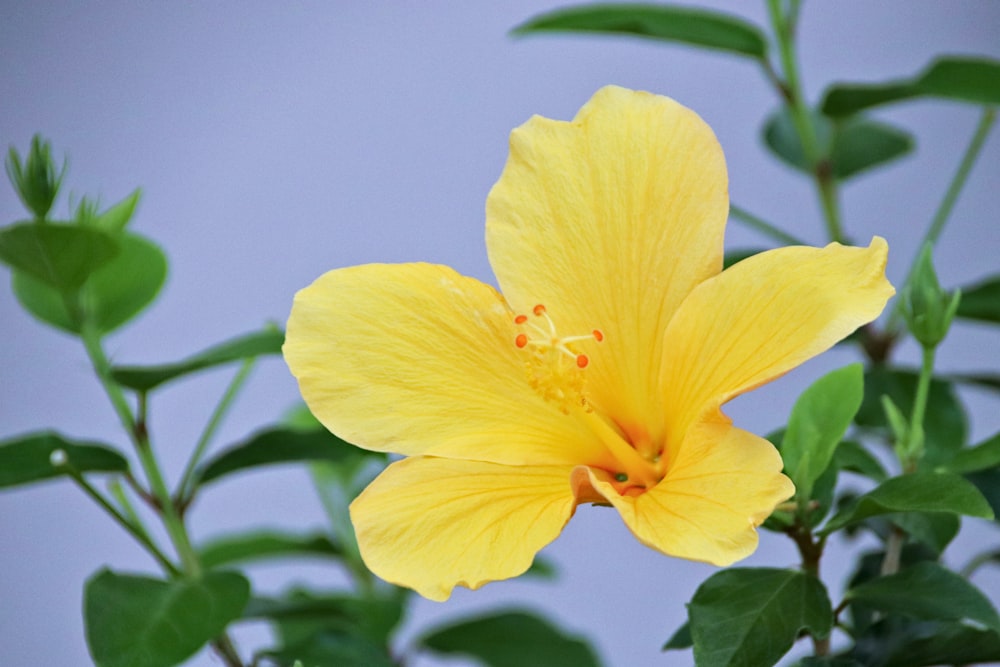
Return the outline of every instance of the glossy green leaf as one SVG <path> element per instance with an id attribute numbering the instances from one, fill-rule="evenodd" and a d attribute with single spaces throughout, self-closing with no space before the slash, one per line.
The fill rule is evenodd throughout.
<path id="1" fill-rule="evenodd" d="M 53 461 L 53 453 L 63 451 L 65 463 L 80 473 L 97 472 L 110 473 L 127 471 L 129 467 L 128 461 L 116 450 L 104 444 L 93 442 L 70 440 L 54 432 L 47 431 L 26 434 L 0 442 L 0 488 L 11 487 L 50 479 L 67 474 L 67 468 L 58 464 L 59 454 Z"/>
<path id="2" fill-rule="evenodd" d="M 978 58 L 944 57 L 935 61 L 919 75 L 911 79 L 903 79 L 877 84 L 836 84 L 825 92 L 822 108 L 823 113 L 829 116 L 846 116 L 871 107 L 918 97 L 928 97 L 953 100 L 988 106 L 1000 105 L 1000 61 Z"/>
<path id="3" fill-rule="evenodd" d="M 815 382 L 802 393 L 793 407 L 782 443 L 781 452 L 787 474 L 796 485 L 796 496 L 801 500 L 811 499 L 813 484 L 828 467 L 838 444 L 848 428 L 861 404 L 864 384 L 862 365 L 852 364 L 827 374 Z"/>
<path id="4" fill-rule="evenodd" d="M 68 294 L 81 287 L 92 273 L 112 260 L 119 251 L 119 245 L 111 235 L 98 230 L 62 224 L 38 223 L 21 223 L 0 229 L 0 260 L 14 269 L 28 274 L 61 292 Z"/>
<path id="5" fill-rule="evenodd" d="M 768 43 L 760 29 L 741 18 L 717 12 L 669 5 L 639 4 L 592 4 L 561 9 L 540 15 L 515 28 L 512 34 L 519 35 L 543 32 L 576 32 L 630 35 L 670 42 L 678 42 L 762 59 L 766 56 Z"/>
<path id="6" fill-rule="evenodd" d="M 551 667 L 555 665 L 571 665 L 575 667 L 597 667 L 600 663 L 592 648 L 582 639 L 567 634 L 546 620 L 529 612 L 510 610 L 464 620 L 431 630 L 416 641 L 418 645 L 440 654 L 466 656 L 476 659 L 488 667 Z"/>
<path id="7" fill-rule="evenodd" d="M 347 462 L 371 454 L 342 440 L 324 429 L 315 429 L 307 431 L 282 427 L 257 432 L 247 440 L 224 451 L 205 463 L 197 476 L 198 483 L 203 485 L 234 473 L 262 466 L 309 461 L 323 461 L 335 463 Z"/>
<path id="8" fill-rule="evenodd" d="M 924 562 L 906 568 L 895 574 L 876 578 L 850 589 L 845 596 L 847 600 L 858 601 L 882 611 L 923 620 L 969 620 L 996 631 L 1000 631 L 1000 617 L 987 597 L 978 589 L 961 576 L 936 563 Z"/>
<path id="9" fill-rule="evenodd" d="M 930 386 L 924 422 L 925 452 L 921 465 L 927 469 L 931 469 L 951 459 L 966 442 L 968 427 L 966 414 L 950 383 L 934 378 Z M 911 414 L 919 374 L 913 371 L 875 367 L 867 370 L 865 376 L 865 396 L 854 421 L 862 426 L 888 430 L 886 418 L 881 401 L 882 394 L 888 395 L 905 416 Z"/>
<path id="10" fill-rule="evenodd" d="M 84 593 L 84 616 L 88 646 L 97 667 L 171 667 L 187 659 L 213 638 L 222 633 L 228 624 L 239 617 L 249 598 L 250 585 L 242 575 L 231 572 L 211 572 L 196 580 L 183 579 L 166 581 L 143 576 L 118 574 L 105 569 L 98 572 L 87 581 Z"/>
<path id="11" fill-rule="evenodd" d="M 111 374 L 117 383 L 138 391 L 148 391 L 164 383 L 195 372 L 236 361 L 259 356 L 280 354 L 284 338 L 284 333 L 276 329 L 266 329 L 262 331 L 244 335 L 214 346 L 179 362 L 154 366 L 114 366 Z"/>
<path id="12" fill-rule="evenodd" d="M 167 261 L 163 252 L 156 244 L 145 238 L 134 234 L 122 233 L 117 236 L 121 250 L 116 257 L 93 273 L 82 287 L 78 298 L 79 310 L 72 313 L 67 310 L 64 299 L 57 290 L 25 273 L 15 271 L 12 278 L 12 289 L 23 307 L 44 322 L 73 333 L 79 333 L 84 319 L 88 319 L 102 333 L 111 332 L 136 316 L 156 298 L 167 275 Z"/>
<path id="13" fill-rule="evenodd" d="M 993 518 L 993 512 L 986 500 L 973 485 L 960 476 L 950 473 L 917 472 L 887 480 L 871 491 L 856 498 L 854 502 L 840 510 L 818 533 L 824 535 L 870 517 L 897 512 L 945 512 L 982 518 Z"/>
<path id="14" fill-rule="evenodd" d="M 270 531 L 257 531 L 212 539 L 199 547 L 200 561 L 205 568 L 217 568 L 224 565 L 297 557 L 338 558 L 343 555 L 343 549 L 327 536 L 321 533 L 302 535 Z"/>
<path id="15" fill-rule="evenodd" d="M 912 151 L 914 144 L 912 135 L 905 131 L 885 123 L 858 118 L 838 123 L 834 123 L 815 112 L 812 117 L 821 154 L 829 156 L 830 169 L 836 179 L 845 180 L 874 167 L 894 161 Z M 779 158 L 793 168 L 807 174 L 811 174 L 812 168 L 807 159 L 792 118 L 791 112 L 784 108 L 768 118 L 764 128 L 764 140 L 769 149 Z"/>
<path id="16" fill-rule="evenodd" d="M 682 626 L 678 628 L 662 647 L 661 651 L 674 650 L 681 650 L 693 647 L 693 640 L 691 636 L 690 625 L 687 621 Z"/>
<path id="17" fill-rule="evenodd" d="M 946 470 L 957 473 L 966 473 L 1000 467 L 1000 432 L 971 448 L 958 451 L 953 458 L 943 466 Z"/>
<path id="18" fill-rule="evenodd" d="M 700 585 L 688 606 L 690 630 L 693 641 L 695 661 L 699 667 L 748 667 L 756 665 L 773 665 L 790 649 L 802 630 L 807 629 L 814 637 L 822 638 L 829 635 L 833 620 L 832 609 L 825 587 L 816 577 L 797 570 L 766 568 L 733 568 L 717 572 Z"/>
<path id="19" fill-rule="evenodd" d="M 888 478 L 888 474 L 879 460 L 861 444 L 848 440 L 840 442 L 834 453 L 834 465 L 841 470 L 851 472 L 865 476 L 877 482 L 882 482 Z"/>
<path id="20" fill-rule="evenodd" d="M 962 294 L 956 315 L 962 318 L 1000 324 L 1000 276 L 993 276 L 985 280 L 973 285 L 962 288 Z"/>

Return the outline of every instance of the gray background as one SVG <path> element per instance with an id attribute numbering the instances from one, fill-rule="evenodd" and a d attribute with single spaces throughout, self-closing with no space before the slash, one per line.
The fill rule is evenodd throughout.
<path id="1" fill-rule="evenodd" d="M 172 360 L 270 320 L 284 321 L 294 292 L 328 269 L 365 262 L 422 260 L 446 263 L 483 280 L 492 280 L 483 245 L 483 203 L 506 158 L 507 133 L 534 113 L 568 120 L 598 87 L 611 83 L 668 94 L 698 111 L 713 126 L 728 156 L 732 200 L 818 244 L 823 240 L 816 203 L 808 183 L 766 157 L 756 128 L 776 101 L 754 64 L 722 55 L 623 39 L 555 37 L 512 40 L 506 30 L 557 3 L 532 0 L 493 3 L 438 2 L 44 3 L 7 1 L 0 5 L 0 141 L 25 149 L 33 132 L 42 132 L 70 156 L 69 191 L 116 201 L 140 185 L 146 193 L 133 229 L 160 241 L 172 260 L 171 276 L 155 308 L 107 343 L 114 360 L 140 363 Z M 404 639 L 444 618 L 501 603 L 534 604 L 576 631 L 591 634 L 609 665 L 690 664 L 688 654 L 662 656 L 657 649 L 682 621 L 685 601 L 714 568 L 659 556 L 633 540 L 612 511 L 582 507 L 563 535 L 545 553 L 562 567 L 557 584 L 515 581 L 457 593 L 446 605 L 417 601 L 405 625 Z M 120 570 L 151 571 L 153 563 L 70 484 L 58 481 L 0 495 L 0 663 L 12 665 L 88 665 L 80 614 L 81 582 L 104 563 Z M 833 80 L 878 80 L 915 73 L 937 53 L 982 53 L 1000 57 L 1000 4 L 988 1 L 807 2 L 801 22 L 803 72 L 811 101 Z M 890 277 L 898 282 L 975 126 L 978 111 L 951 103 L 920 101 L 876 114 L 913 130 L 920 141 L 914 156 L 845 188 L 843 206 L 849 232 L 865 242 L 875 232 L 890 240 Z M 55 427 L 66 433 L 125 444 L 77 343 L 30 320 L 6 289 L 0 291 L 0 434 Z M 255 525 L 308 528 L 321 525 L 321 512 L 303 471 L 283 467 L 250 474 L 208 491 L 191 514 L 195 538 Z M 1000 141 L 994 132 L 939 248 L 940 274 L 945 285 L 964 284 L 996 269 Z M 153 435 L 173 481 L 229 374 L 215 371 L 156 395 L 151 408 Z M 221 434 L 219 446 L 275 419 L 297 399 L 294 383 L 279 359 L 262 362 Z M 852 358 L 835 351 L 729 406 L 738 424 L 762 434 L 782 422 L 799 390 L 824 371 Z M 941 367 L 952 370 L 997 369 L 996 332 L 967 325 L 956 331 L 941 355 Z M 261 589 L 275 591 L 296 580 L 336 587 L 341 575 L 329 567 L 308 564 L 251 570 Z M 1000 429 L 995 396 L 969 391 L 976 440 Z M 947 559 L 956 566 L 997 533 L 991 526 L 971 521 Z M 745 564 L 792 565 L 797 558 L 787 540 L 765 533 L 760 550 Z M 824 576 L 836 591 L 843 581 L 847 553 L 838 547 L 826 557 Z M 706 2 L 764 24 L 764 2 Z M 0 220 L 6 223 L 24 214 L 7 187 L 0 190 Z M 733 224 L 726 247 L 760 244 L 761 239 Z M 236 634 L 245 649 L 261 645 L 263 627 L 243 626 Z M 998 600 L 1000 580 L 995 569 L 976 578 Z M 916 359 L 912 344 L 901 350 L 903 359 Z M 204 652 L 191 665 L 215 664 Z M 439 664 L 428 657 L 410 664 Z"/>

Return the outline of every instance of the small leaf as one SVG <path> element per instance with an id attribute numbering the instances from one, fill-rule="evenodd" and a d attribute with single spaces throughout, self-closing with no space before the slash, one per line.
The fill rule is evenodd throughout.
<path id="1" fill-rule="evenodd" d="M 889 476 L 878 459 L 859 443 L 849 440 L 840 442 L 834 453 L 834 463 L 838 469 L 863 475 L 877 482 L 885 481 Z"/>
<path id="2" fill-rule="evenodd" d="M 958 473 L 967 473 L 990 469 L 1000 466 L 1000 432 L 971 448 L 958 451 L 952 459 L 942 467 L 948 471 Z"/>
<path id="3" fill-rule="evenodd" d="M 853 588 L 846 593 L 846 599 L 861 602 L 882 611 L 923 620 L 970 620 L 996 631 L 1000 631 L 1000 616 L 985 595 L 961 576 L 936 563 L 924 562 L 908 567 L 895 574 L 876 578 Z"/>
<path id="4" fill-rule="evenodd" d="M 203 485 L 233 473 L 260 466 L 307 461 L 323 461 L 339 463 L 353 460 L 373 454 L 346 442 L 324 429 L 316 429 L 309 431 L 279 427 L 256 433 L 247 440 L 224 451 L 204 464 L 197 477 L 198 484 Z"/>
<path id="5" fill-rule="evenodd" d="M 723 267 L 727 268 L 743 260 L 765 251 L 765 249 L 757 248 L 759 249 L 739 249 L 730 251 L 725 253 L 724 258 Z"/>
<path id="6" fill-rule="evenodd" d="M 989 504 L 993 509 L 995 516 L 1000 516 L 1000 470 L 994 469 L 983 470 L 966 474 L 965 478 L 977 488 Z"/>
<path id="7" fill-rule="evenodd" d="M 54 465 L 53 454 L 61 451 L 66 463 L 80 473 L 93 472 L 102 472 L 106 473 L 125 472 L 129 469 L 128 461 L 116 450 L 100 443 L 69 440 L 54 432 L 34 432 L 0 442 L 0 488 L 16 486 L 54 478 L 67 474 L 67 466 Z"/>
<path id="8" fill-rule="evenodd" d="M 150 240 L 135 234 L 122 233 L 117 236 L 121 250 L 116 257 L 93 273 L 82 287 L 79 297 L 80 312 L 72 313 L 67 310 L 64 299 L 57 290 L 25 273 L 14 271 L 11 287 L 23 307 L 40 320 L 72 333 L 80 333 L 84 319 L 91 321 L 101 333 L 109 333 L 133 318 L 154 300 L 165 280 L 167 271 L 167 260 L 162 250 Z"/>
<path id="9" fill-rule="evenodd" d="M 242 575 L 231 572 L 211 572 L 196 580 L 181 579 L 166 581 L 143 576 L 117 574 L 103 568 L 86 582 L 84 594 L 84 614 L 88 646 L 97 667 L 171 667 L 189 658 L 210 640 L 223 632 L 228 624 L 239 617 L 249 598 L 250 585 Z"/>
<path id="10" fill-rule="evenodd" d="M 946 512 L 982 518 L 993 518 L 993 513 L 987 502 L 974 486 L 960 476 L 950 473 L 919 472 L 889 479 L 841 510 L 819 531 L 820 536 L 829 534 L 845 526 L 873 516 L 897 512 Z"/>
<path id="11" fill-rule="evenodd" d="M 256 598 L 250 601 L 243 613 L 244 619 L 265 619 L 278 623 L 282 638 L 287 645 L 297 643 L 318 632 L 331 632 L 362 637 L 378 645 L 384 645 L 401 620 L 407 595 L 402 589 L 390 589 L 387 593 L 377 597 L 353 597 L 349 595 L 319 595 L 313 592 L 301 590 L 293 590 L 282 599 Z"/>
<path id="12" fill-rule="evenodd" d="M 743 19 L 723 13 L 667 5 L 627 4 L 618 5 L 594 4 L 561 9 L 540 15 L 515 28 L 512 32 L 516 35 L 544 32 L 586 32 L 633 35 L 663 41 L 684 43 L 743 55 L 763 60 L 767 53 L 767 41 L 759 28 Z"/>
<path id="13" fill-rule="evenodd" d="M 551 667 L 555 665 L 564 665 L 576 667 L 596 667 L 600 664 L 592 648 L 582 639 L 570 636 L 544 619 L 527 612 L 512 610 L 469 619 L 462 620 L 450 625 L 434 629 L 417 640 L 417 644 L 440 654 L 469 656 L 489 667 Z"/>
<path id="14" fill-rule="evenodd" d="M 300 535 L 268 531 L 257 531 L 214 539 L 202 545 L 199 549 L 201 563 L 204 567 L 212 569 L 225 565 L 276 559 L 307 556 L 337 559 L 344 554 L 342 548 L 324 534 Z"/>
<path id="15" fill-rule="evenodd" d="M 1000 105 L 1000 62 L 989 59 L 944 57 L 935 61 L 920 75 L 911 79 L 904 79 L 878 84 L 836 84 L 825 92 L 822 108 L 824 114 L 831 116 L 846 116 L 874 106 L 920 97 L 928 97 L 967 102 L 987 106 Z"/>
<path id="16" fill-rule="evenodd" d="M 796 496 L 801 500 L 811 499 L 813 484 L 828 467 L 838 444 L 850 425 L 861 403 L 864 383 L 862 365 L 852 364 L 827 374 L 815 382 L 802 393 L 793 407 L 782 443 L 781 454 L 785 464 L 785 470 L 796 486 Z"/>
<path id="17" fill-rule="evenodd" d="M 121 232 L 126 227 L 133 217 L 141 196 L 141 189 L 137 189 L 121 201 L 111 206 L 93 219 L 93 223 L 97 228 L 112 232 Z"/>
<path id="18" fill-rule="evenodd" d="M 807 629 L 814 637 L 823 638 L 829 635 L 833 620 L 831 605 L 825 588 L 817 578 L 801 571 L 767 568 L 733 568 L 715 573 L 699 587 L 688 606 L 695 661 L 701 667 L 725 667 L 775 664 L 792 646 L 802 630 Z"/>
<path id="19" fill-rule="evenodd" d="M 982 630 L 957 623 L 912 624 L 910 635 L 903 641 L 897 642 L 893 649 L 881 664 L 885 667 L 930 667 L 938 665 L 963 665 L 1000 663 L 1000 634 L 990 630 Z"/>
<path id="20" fill-rule="evenodd" d="M 681 627 L 677 629 L 667 642 L 662 647 L 661 651 L 674 650 L 681 650 L 693 647 L 693 640 L 691 636 L 690 625 L 687 621 Z"/>
<path id="21" fill-rule="evenodd" d="M 956 315 L 962 318 L 1000 324 L 1000 276 L 993 276 L 974 285 L 961 288 L 962 295 Z"/>
<path id="22" fill-rule="evenodd" d="M 68 294 L 81 287 L 92 273 L 112 260 L 119 251 L 119 246 L 110 235 L 98 230 L 61 224 L 39 223 L 20 223 L 0 230 L 0 260 L 17 270 L 22 271 L 63 293 Z"/>
<path id="23" fill-rule="evenodd" d="M 244 335 L 214 346 L 179 362 L 154 366 L 115 366 L 112 370 L 113 379 L 123 386 L 139 391 L 148 391 L 168 381 L 209 368 L 249 358 L 266 355 L 280 354 L 284 338 L 283 332 L 275 329 L 266 329 L 259 332 Z"/>
<path id="24" fill-rule="evenodd" d="M 393 660 L 385 648 L 378 646 L 365 638 L 354 635 L 329 631 L 319 631 L 297 642 L 286 644 L 279 648 L 261 651 L 257 654 L 270 658 L 265 664 L 288 665 L 304 667 L 398 667 L 398 663 Z"/>

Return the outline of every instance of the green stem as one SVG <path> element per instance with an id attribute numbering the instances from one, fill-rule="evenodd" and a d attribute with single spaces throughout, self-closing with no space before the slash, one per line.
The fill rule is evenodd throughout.
<path id="1" fill-rule="evenodd" d="M 255 364 L 256 358 L 249 358 L 244 361 L 215 408 L 201 434 L 193 452 L 189 459 L 177 488 L 179 498 L 186 499 L 193 495 L 192 480 L 196 469 L 223 419 L 247 380 Z"/>
<path id="2" fill-rule="evenodd" d="M 730 216 L 752 229 L 781 243 L 792 245 L 807 245 L 806 242 L 766 221 L 759 217 L 754 215 L 745 209 L 734 204 L 730 204 Z"/>
<path id="3" fill-rule="evenodd" d="M 330 522 L 335 537 L 343 546 L 346 557 L 344 563 L 362 593 L 368 597 L 374 596 L 375 579 L 361 558 L 354 529 L 351 523 L 348 508 L 349 502 L 340 491 L 347 486 L 343 483 L 331 484 L 328 474 L 324 474 L 319 464 L 310 465 L 311 477 L 322 506 Z"/>
<path id="4" fill-rule="evenodd" d="M 936 244 L 948 220 L 956 202 L 981 151 L 996 119 L 996 108 L 989 107 L 983 110 L 975 131 L 963 155 L 958 167 L 930 224 L 919 244 L 909 267 L 904 284 L 904 288 L 909 284 L 925 243 Z M 891 314 L 887 328 L 890 332 L 897 331 L 901 325 L 902 311 L 902 300 L 897 300 L 896 307 Z"/>
<path id="5" fill-rule="evenodd" d="M 992 561 L 1000 560 L 1000 552 L 996 551 L 987 551 L 979 554 L 972 558 L 966 566 L 961 569 L 960 574 L 967 579 L 972 577 L 978 569 Z"/>

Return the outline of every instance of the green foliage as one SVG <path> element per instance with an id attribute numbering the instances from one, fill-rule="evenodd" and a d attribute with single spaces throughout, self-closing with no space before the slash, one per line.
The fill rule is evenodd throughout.
<path id="1" fill-rule="evenodd" d="M 968 473 L 1000 467 L 1000 432 L 990 438 L 970 448 L 958 451 L 953 458 L 944 465 L 945 470 L 957 473 Z"/>
<path id="2" fill-rule="evenodd" d="M 909 330 L 924 347 L 936 347 L 944 338 L 959 307 L 961 296 L 960 290 L 950 294 L 944 291 L 939 284 L 932 260 L 932 245 L 925 244 L 903 293 L 902 311 L 907 321 Z"/>
<path id="3" fill-rule="evenodd" d="M 97 667 L 170 667 L 187 659 L 213 638 L 223 632 L 229 623 L 239 617 L 249 598 L 249 583 L 242 575 L 231 572 L 211 572 L 198 579 L 178 579 L 167 581 L 141 576 L 118 574 L 104 568 L 86 582 L 84 597 L 84 613 L 87 641 Z"/>
<path id="4" fill-rule="evenodd" d="M 255 562 L 293 557 L 314 557 L 338 560 L 343 554 L 343 549 L 326 534 L 317 533 L 306 535 L 301 535 L 272 531 L 254 531 L 212 539 L 199 548 L 200 560 L 203 566 L 210 569 L 241 563 Z"/>
<path id="5" fill-rule="evenodd" d="M 833 621 L 832 609 L 825 587 L 816 577 L 803 572 L 785 569 L 757 568 L 733 568 L 715 573 L 699 587 L 688 606 L 691 637 L 693 641 L 695 661 L 701 667 L 751 667 L 774 664 L 790 649 L 802 630 L 807 629 L 815 637 L 824 638 L 829 635 Z"/>
<path id="6" fill-rule="evenodd" d="M 921 74 L 911 79 L 903 79 L 880 84 L 837 84 L 826 91 L 822 104 L 822 112 L 831 117 L 847 116 L 871 107 L 918 97 L 929 97 L 985 105 L 1000 105 L 1000 62 L 979 58 L 944 57 L 936 60 Z"/>
<path id="7" fill-rule="evenodd" d="M 877 482 L 885 481 L 889 476 L 884 467 L 875 456 L 857 442 L 851 440 L 841 441 L 834 453 L 834 465 L 840 470 L 851 472 L 867 477 Z"/>
<path id="8" fill-rule="evenodd" d="M 597 667 L 601 664 L 593 650 L 585 640 L 567 634 L 547 621 L 529 612 L 510 610 L 461 621 L 435 629 L 421 636 L 417 641 L 420 646 L 441 654 L 473 657 L 488 667 L 552 667 L 556 665 L 571 665 L 575 667 Z"/>
<path id="9" fill-rule="evenodd" d="M 66 163 L 57 171 L 51 156 L 51 146 L 37 133 L 32 139 L 27 159 L 23 161 L 15 147 L 10 146 L 5 166 L 8 176 L 16 192 L 27 209 L 39 220 L 46 218 L 58 194 L 66 168 Z"/>
<path id="10" fill-rule="evenodd" d="M 72 295 L 98 269 L 110 262 L 120 251 L 120 247 L 112 235 L 95 229 L 61 224 L 39 223 L 21 223 L 0 229 L 0 260 L 17 270 L 33 277 L 64 295 Z"/>
<path id="11" fill-rule="evenodd" d="M 149 391 L 169 381 L 206 369 L 258 356 L 280 354 L 284 338 L 283 332 L 270 328 L 261 331 L 237 337 L 209 348 L 178 362 L 153 366 L 117 366 L 112 368 L 112 378 L 121 385 L 137 391 Z"/>
<path id="12" fill-rule="evenodd" d="M 690 626 L 690 622 L 685 622 L 682 626 L 678 628 L 662 647 L 661 651 L 674 650 L 682 650 L 693 646 L 693 639 L 691 635 Z"/>
<path id="13" fill-rule="evenodd" d="M 79 473 L 91 472 L 114 473 L 126 472 L 129 468 L 128 462 L 117 450 L 100 443 L 70 440 L 55 432 L 47 431 L 26 434 L 0 442 L 0 488 L 12 487 L 64 476 L 72 469 Z"/>
<path id="14" fill-rule="evenodd" d="M 519 35 L 543 32 L 576 32 L 632 35 L 663 41 L 684 43 L 751 57 L 757 59 L 765 59 L 768 48 L 767 41 L 758 27 L 740 18 L 718 12 L 661 4 L 625 4 L 617 5 L 595 4 L 561 9 L 538 16 L 515 28 L 512 34 Z"/>
<path id="15" fill-rule="evenodd" d="M 1000 275 L 995 275 L 961 290 L 962 296 L 956 315 L 961 318 L 986 322 L 1000 324 Z"/>

